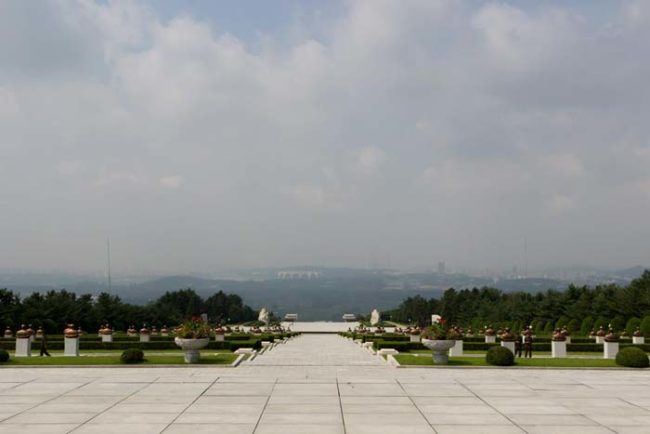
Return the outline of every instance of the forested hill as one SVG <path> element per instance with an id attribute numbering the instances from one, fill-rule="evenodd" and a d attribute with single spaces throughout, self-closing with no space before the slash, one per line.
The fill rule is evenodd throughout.
<path id="1" fill-rule="evenodd" d="M 476 329 L 481 328 L 486 324 L 498 325 L 503 324 L 515 328 L 532 324 L 537 329 L 551 330 L 558 325 L 570 325 L 573 330 L 583 329 L 588 331 L 593 327 L 611 324 L 618 332 L 631 322 L 640 322 L 642 318 L 650 316 L 650 271 L 646 269 L 640 277 L 623 286 L 612 284 L 590 287 L 569 285 L 565 291 L 550 290 L 534 294 L 523 292 L 513 292 L 507 293 L 495 288 L 486 287 L 460 290 L 448 289 L 441 298 L 427 298 L 419 296 L 406 298 L 398 307 L 390 312 L 392 319 L 403 322 L 411 321 L 424 324 L 430 321 L 431 312 L 438 313 L 451 322 L 460 326 L 471 326 Z"/>

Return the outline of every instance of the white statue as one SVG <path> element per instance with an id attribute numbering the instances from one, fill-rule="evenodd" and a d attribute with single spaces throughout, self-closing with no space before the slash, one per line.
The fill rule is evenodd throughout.
<path id="1" fill-rule="evenodd" d="M 436 324 L 439 323 L 442 318 L 440 315 L 436 314 L 432 314 L 431 318 L 431 322 L 432 324 Z"/>
<path id="2" fill-rule="evenodd" d="M 260 311 L 259 313 L 258 320 L 265 323 L 268 327 L 269 321 L 269 312 L 263 307 Z"/>
<path id="3" fill-rule="evenodd" d="M 377 309 L 373 309 L 372 313 L 371 311 L 370 323 L 372 326 L 376 326 L 380 321 L 380 313 Z"/>

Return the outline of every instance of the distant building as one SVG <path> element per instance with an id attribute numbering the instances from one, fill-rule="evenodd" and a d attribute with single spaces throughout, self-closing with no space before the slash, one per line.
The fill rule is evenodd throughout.
<path id="1" fill-rule="evenodd" d="M 444 261 L 440 261 L 442 262 L 438 262 L 438 274 L 445 274 L 446 272 L 446 265 Z"/>
<path id="2" fill-rule="evenodd" d="M 289 313 L 286 313 L 284 317 L 284 321 L 291 321 L 289 322 L 297 321 L 298 317 L 298 315 L 294 313 L 293 314 Z"/>
<path id="3" fill-rule="evenodd" d="M 292 271 L 288 270 L 286 271 L 279 271 L 276 275 L 278 279 L 285 280 L 308 280 L 317 279 L 321 277 L 321 273 L 316 271 Z"/>
<path id="4" fill-rule="evenodd" d="M 344 314 L 342 317 L 343 320 L 346 321 L 356 321 L 357 318 L 355 314 Z"/>

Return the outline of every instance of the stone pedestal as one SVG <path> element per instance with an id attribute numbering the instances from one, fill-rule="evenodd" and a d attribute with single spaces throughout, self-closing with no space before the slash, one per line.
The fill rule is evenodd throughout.
<path id="1" fill-rule="evenodd" d="M 632 343 L 635 344 L 644 344 L 645 342 L 645 338 L 642 336 L 633 336 L 632 339 Z"/>
<path id="2" fill-rule="evenodd" d="M 456 340 L 456 342 L 454 346 L 449 350 L 449 356 L 452 357 L 458 357 L 463 356 L 463 341 L 461 340 Z"/>
<path id="3" fill-rule="evenodd" d="M 419 334 L 417 335 L 410 335 L 410 342 L 420 342 L 421 340 L 421 338 Z"/>
<path id="4" fill-rule="evenodd" d="M 615 359 L 617 354 L 619 350 L 619 343 L 617 342 L 604 342 L 604 358 L 607 359 Z"/>
<path id="5" fill-rule="evenodd" d="M 113 335 L 111 334 L 102 334 L 101 337 L 101 341 L 105 343 L 108 342 L 108 343 L 113 342 Z"/>
<path id="6" fill-rule="evenodd" d="M 140 339 L 140 342 L 150 342 L 150 335 L 148 334 L 141 334 L 139 335 Z"/>
<path id="7" fill-rule="evenodd" d="M 572 343 L 571 342 L 571 336 L 567 336 L 569 335 L 565 336 L 566 341 L 564 341 L 568 344 Z"/>
<path id="8" fill-rule="evenodd" d="M 599 344 L 603 344 L 604 342 L 604 336 L 596 336 L 595 341 L 595 343 Z"/>
<path id="9" fill-rule="evenodd" d="M 71 356 L 75 357 L 79 356 L 79 338 L 71 338 L 65 337 L 64 340 L 64 356 Z"/>
<path id="10" fill-rule="evenodd" d="M 215 341 L 220 342 L 226 341 L 225 340 L 225 335 L 223 334 L 215 334 Z"/>
<path id="11" fill-rule="evenodd" d="M 15 357 L 31 357 L 31 350 L 32 342 L 29 336 L 25 338 L 16 338 L 16 342 Z"/>
<path id="12" fill-rule="evenodd" d="M 555 358 L 566 358 L 567 356 L 567 341 L 553 341 L 551 342 L 552 350 L 552 357 Z"/>
<path id="13" fill-rule="evenodd" d="M 505 348 L 508 348 L 514 355 L 515 353 L 515 341 L 501 341 L 501 346 Z"/>
<path id="14" fill-rule="evenodd" d="M 496 343 L 496 336 L 494 335 L 485 335 L 485 343 Z"/>

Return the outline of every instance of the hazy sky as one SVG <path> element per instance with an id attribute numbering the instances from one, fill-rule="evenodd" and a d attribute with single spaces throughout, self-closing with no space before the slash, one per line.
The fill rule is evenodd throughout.
<path id="1" fill-rule="evenodd" d="M 106 236 L 111 238 L 115 272 L 212 270 L 236 266 L 332 265 L 365 266 L 374 257 L 379 266 L 410 267 L 446 261 L 449 267 L 506 268 L 523 264 L 523 240 L 527 237 L 529 268 L 574 264 L 621 266 L 650 263 L 650 1 L 381 1 L 208 1 L 124 2 L 0 0 L 0 268 L 49 269 L 87 271 L 104 269 Z"/>

